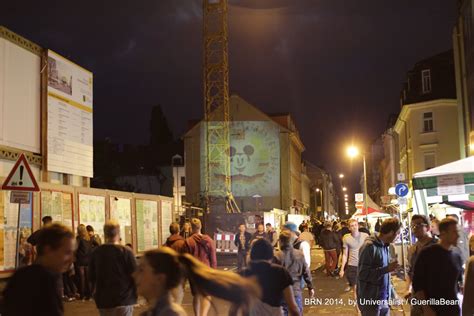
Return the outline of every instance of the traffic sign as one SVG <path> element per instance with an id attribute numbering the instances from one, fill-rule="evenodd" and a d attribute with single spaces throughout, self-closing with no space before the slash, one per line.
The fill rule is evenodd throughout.
<path id="1" fill-rule="evenodd" d="M 397 180 L 400 181 L 405 181 L 405 173 L 397 173 Z"/>
<path id="2" fill-rule="evenodd" d="M 358 202 L 363 202 L 364 198 L 362 193 L 356 193 L 355 196 L 355 201 Z"/>
<path id="3" fill-rule="evenodd" d="M 409 190 L 408 186 L 404 183 L 398 183 L 395 188 L 395 193 L 396 193 L 398 197 L 404 197 L 408 195 L 409 191 Z"/>
<path id="4" fill-rule="evenodd" d="M 8 175 L 2 186 L 2 190 L 21 191 L 40 191 L 39 187 L 32 172 L 30 167 L 24 154 L 21 154 L 14 166 Z"/>

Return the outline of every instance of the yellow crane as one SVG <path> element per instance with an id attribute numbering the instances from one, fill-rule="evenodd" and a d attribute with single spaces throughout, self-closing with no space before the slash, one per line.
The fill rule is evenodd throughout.
<path id="1" fill-rule="evenodd" d="M 205 195 L 207 212 L 211 212 L 211 205 L 217 206 L 220 202 L 224 203 L 226 211 L 230 213 L 240 212 L 232 193 L 230 151 L 230 131 L 229 87 L 228 40 L 228 28 L 227 19 L 228 9 L 227 0 L 203 0 L 203 38 L 204 56 L 203 60 L 204 108 L 206 139 Z"/>

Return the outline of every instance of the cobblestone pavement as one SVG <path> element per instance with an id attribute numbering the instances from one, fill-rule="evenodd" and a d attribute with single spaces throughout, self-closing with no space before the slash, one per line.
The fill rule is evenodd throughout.
<path id="1" fill-rule="evenodd" d="M 322 249 L 312 249 L 312 270 L 316 270 L 313 274 L 313 282 L 315 286 L 316 296 L 316 300 L 310 301 L 307 300 L 304 309 L 304 315 L 327 315 L 348 316 L 357 315 L 356 307 L 352 305 L 354 300 L 352 292 L 345 292 L 346 285 L 345 280 L 328 277 L 322 272 L 322 265 L 324 261 Z M 65 304 L 65 316 L 81 315 L 94 316 L 99 315 L 93 301 L 87 302 L 74 302 Z M 215 300 L 213 309 L 211 309 L 210 315 L 227 315 L 228 305 L 226 302 Z M 188 315 L 193 315 L 192 304 L 192 297 L 189 288 L 186 288 L 183 306 Z M 221 269 L 229 269 L 233 264 L 234 258 L 219 258 Z M 404 306 L 405 314 L 400 308 L 391 311 L 391 314 L 396 316 L 409 315 L 409 306 Z M 395 288 L 401 291 L 404 286 L 403 282 L 396 279 L 394 279 Z M 146 310 L 147 306 L 142 306 L 135 309 L 134 315 L 138 315 L 142 312 Z"/>

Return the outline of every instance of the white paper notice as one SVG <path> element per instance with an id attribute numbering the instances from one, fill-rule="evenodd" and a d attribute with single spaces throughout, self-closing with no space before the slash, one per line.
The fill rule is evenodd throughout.
<path id="1" fill-rule="evenodd" d="M 463 174 L 458 174 L 456 175 L 451 175 L 439 176 L 437 177 L 438 187 L 438 196 L 445 195 L 450 195 L 465 194 L 465 189 L 464 178 Z"/>
<path id="2" fill-rule="evenodd" d="M 48 153 L 47 158 L 48 170 L 53 171 L 89 177 L 93 177 L 93 117 L 92 96 L 93 90 L 92 73 L 76 65 L 52 51 L 48 51 L 48 120 L 47 143 Z"/>

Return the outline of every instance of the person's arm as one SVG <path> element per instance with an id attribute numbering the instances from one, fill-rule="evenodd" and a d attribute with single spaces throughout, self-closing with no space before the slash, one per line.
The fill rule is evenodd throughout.
<path id="1" fill-rule="evenodd" d="M 358 278 L 364 281 L 374 283 L 378 283 L 383 278 L 385 274 L 394 271 L 399 266 L 397 262 L 392 262 L 387 266 L 377 267 L 373 267 L 374 253 L 374 245 L 367 245 L 361 249 L 361 253 L 359 255 L 359 273 Z"/>
<path id="2" fill-rule="evenodd" d="M 345 266 L 347 262 L 348 256 L 348 247 L 347 243 L 343 240 L 343 246 L 342 257 L 342 261 L 340 270 L 339 275 L 342 278 L 344 276 L 344 272 Z"/>
<path id="3" fill-rule="evenodd" d="M 210 243 L 210 266 L 215 269 L 217 268 L 216 248 L 216 247 L 214 242 L 211 238 Z"/>
<path id="4" fill-rule="evenodd" d="M 237 233 L 236 235 L 235 233 L 234 241 L 234 245 L 237 247 L 239 247 L 240 240 L 239 235 L 239 233 Z"/>
<path id="5" fill-rule="evenodd" d="M 312 298 L 314 297 L 314 289 L 312 283 L 312 278 L 309 266 L 308 267 L 304 261 L 303 264 L 303 278 L 305 282 L 309 292 L 309 296 Z"/>
<path id="6" fill-rule="evenodd" d="M 300 316 L 299 310 L 295 300 L 293 291 L 292 286 L 289 286 L 285 288 L 283 292 L 284 296 L 284 299 L 288 307 L 289 315 L 294 316 Z"/>
<path id="7" fill-rule="evenodd" d="M 311 259 L 310 247 L 308 242 L 303 241 L 300 245 L 300 249 L 303 253 L 306 265 L 308 266 L 306 267 L 310 267 Z"/>

